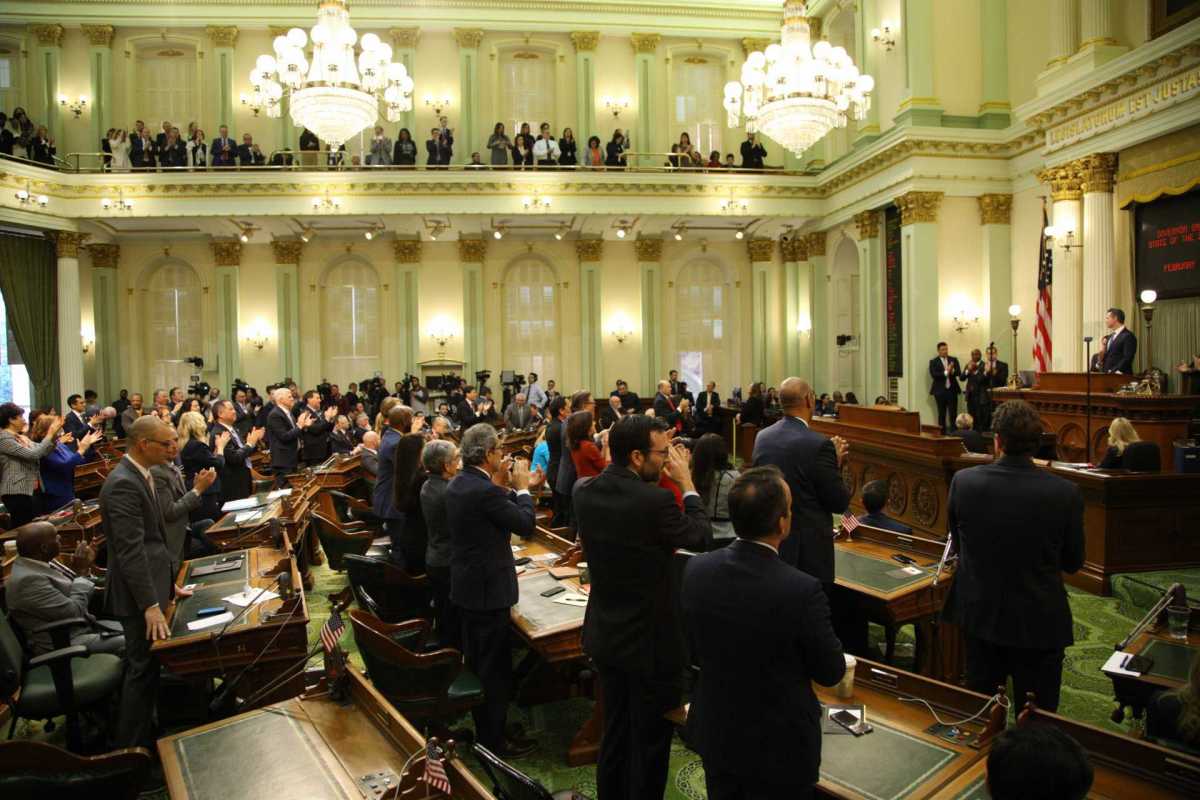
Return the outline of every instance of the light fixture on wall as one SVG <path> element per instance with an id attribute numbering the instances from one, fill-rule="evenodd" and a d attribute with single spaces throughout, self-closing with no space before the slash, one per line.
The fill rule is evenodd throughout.
<path id="1" fill-rule="evenodd" d="M 1067 226 L 1051 225 L 1044 228 L 1044 235 L 1048 238 L 1053 239 L 1055 244 L 1065 251 L 1069 251 L 1081 245 L 1075 241 L 1075 231 Z"/>
<path id="2" fill-rule="evenodd" d="M 554 234 L 554 238 L 559 241 L 563 240 L 570 229 L 568 225 L 564 223 L 556 230 Z"/>
<path id="3" fill-rule="evenodd" d="M 542 195 L 536 190 L 532 196 L 523 197 L 522 204 L 525 211 L 548 211 L 552 204 L 551 198 Z"/>
<path id="4" fill-rule="evenodd" d="M 606 110 L 612 113 L 614 118 L 618 118 L 622 112 L 628 110 L 631 104 L 630 97 L 623 97 L 619 98 L 610 96 L 605 96 L 602 101 Z"/>
<path id="5" fill-rule="evenodd" d="M 41 208 L 45 208 L 48 204 L 48 197 L 43 194 L 34 194 L 31 190 L 31 184 L 28 180 L 24 189 L 18 189 L 15 193 L 15 197 L 21 206 L 29 207 L 34 206 Z"/>
<path id="6" fill-rule="evenodd" d="M 431 109 L 436 116 L 441 116 L 451 105 L 451 98 L 447 95 L 436 97 L 428 93 L 424 98 L 424 102 L 427 108 Z"/>
<path id="7" fill-rule="evenodd" d="M 440 236 L 448 229 L 447 225 L 441 222 L 435 222 L 429 229 L 429 237 L 431 241 L 437 241 L 439 236 Z"/>
<path id="8" fill-rule="evenodd" d="M 618 313 L 610 320 L 609 327 L 609 332 L 619 343 L 623 343 L 634 335 L 633 325 L 627 316 L 622 313 Z"/>
<path id="9" fill-rule="evenodd" d="M 800 316 L 797 326 L 797 332 L 801 334 L 809 334 L 812 330 L 812 324 L 810 316 L 806 314 Z"/>
<path id="10" fill-rule="evenodd" d="M 299 234 L 299 239 L 304 243 L 309 243 L 315 234 L 314 229 L 310 226 L 303 226 Z"/>
<path id="11" fill-rule="evenodd" d="M 740 228 L 735 231 L 735 239 L 740 241 L 744 239 L 745 234 L 744 229 Z"/>
<path id="12" fill-rule="evenodd" d="M 240 94 L 241 105 L 249 109 L 256 118 L 259 116 L 260 112 L 266 104 L 266 99 L 260 91 L 255 91 L 248 95 L 245 92 Z"/>
<path id="13" fill-rule="evenodd" d="M 719 208 L 722 213 L 732 215 L 739 215 L 748 213 L 749 207 L 748 202 L 743 199 L 737 199 L 731 193 L 730 197 L 720 202 Z"/>
<path id="14" fill-rule="evenodd" d="M 368 230 L 364 231 L 363 237 L 368 241 L 371 241 L 379 234 L 385 231 L 385 226 L 381 223 L 374 223 Z"/>
<path id="15" fill-rule="evenodd" d="M 504 235 L 504 231 L 503 226 L 498 226 L 492 231 L 493 238 L 497 240 L 501 240 Z"/>
<path id="16" fill-rule="evenodd" d="M 969 309 L 968 304 L 965 298 L 960 298 L 952 306 L 955 310 L 953 311 L 952 322 L 954 330 L 960 334 L 972 327 L 979 324 L 980 318 L 978 311 Z"/>
<path id="17" fill-rule="evenodd" d="M 86 354 L 94 347 L 95 343 L 94 336 L 85 331 L 81 333 L 82 354 Z"/>
<path id="18" fill-rule="evenodd" d="M 258 229 L 253 226 L 240 224 L 241 223 L 233 222 L 239 229 L 238 239 L 241 243 L 245 244 L 249 243 L 254 233 Z"/>
<path id="19" fill-rule="evenodd" d="M 340 198 L 332 197 L 328 190 L 323 197 L 316 197 L 311 199 L 312 207 L 314 212 L 321 213 L 331 213 L 339 211 L 341 208 L 342 202 Z"/>
<path id="20" fill-rule="evenodd" d="M 686 233 L 686 224 L 681 223 L 674 227 L 673 237 L 675 241 L 682 242 Z"/>
<path id="21" fill-rule="evenodd" d="M 88 103 L 88 98 L 84 95 L 80 95 L 75 101 L 71 101 L 66 95 L 60 94 L 58 100 L 60 107 L 71 112 L 73 115 L 74 119 L 80 119 L 83 112 L 87 107 Z"/>
<path id="22" fill-rule="evenodd" d="M 445 360 L 445 348 L 448 342 L 454 338 L 454 327 L 448 318 L 441 316 L 434 319 L 429 330 L 429 335 L 437 344 L 439 348 L 438 359 Z"/>
<path id="23" fill-rule="evenodd" d="M 112 213 L 127 213 L 133 211 L 133 202 L 123 197 L 123 190 L 118 188 L 116 198 L 104 197 L 100 202 L 102 210 Z"/>
<path id="24" fill-rule="evenodd" d="M 896 34 L 899 24 L 888 20 L 883 20 L 879 28 L 874 28 L 871 32 L 871 37 L 873 41 L 881 46 L 887 51 L 892 51 L 896 43 Z"/>

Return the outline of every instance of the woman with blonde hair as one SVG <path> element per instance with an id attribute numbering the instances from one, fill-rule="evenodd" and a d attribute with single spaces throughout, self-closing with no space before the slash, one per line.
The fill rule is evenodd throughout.
<path id="1" fill-rule="evenodd" d="M 1099 467 L 1105 469 L 1115 469 L 1122 468 L 1125 451 L 1128 445 L 1138 442 L 1140 438 L 1129 420 L 1123 417 L 1119 417 L 1114 419 L 1108 428 L 1108 435 L 1109 447 Z"/>
<path id="2" fill-rule="evenodd" d="M 197 411 L 187 411 L 181 415 L 178 427 L 180 447 L 180 458 L 186 487 L 192 489 L 197 473 L 212 467 L 219 472 L 225 465 L 223 452 L 230 439 L 230 432 L 224 429 L 210 440 L 207 425 L 202 414 Z M 216 520 L 220 518 L 220 482 L 219 478 L 201 493 L 201 505 L 188 516 L 194 522 L 205 519 Z"/>
<path id="3" fill-rule="evenodd" d="M 382 400 L 375 420 L 374 429 L 376 433 L 382 436 L 383 430 L 387 423 L 388 415 L 392 408 L 401 402 L 400 398 L 393 396 L 387 396 Z"/>

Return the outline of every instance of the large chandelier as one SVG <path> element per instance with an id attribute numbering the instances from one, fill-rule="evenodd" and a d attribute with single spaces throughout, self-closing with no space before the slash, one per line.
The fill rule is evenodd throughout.
<path id="1" fill-rule="evenodd" d="M 281 100 L 286 90 L 290 96 L 290 115 L 295 125 L 306 127 L 335 150 L 358 132 L 377 123 L 380 99 L 385 105 L 386 119 L 398 122 L 401 113 L 412 109 L 413 80 L 402 62 L 391 62 L 392 49 L 375 34 L 367 33 L 360 38 L 349 23 L 348 7 L 343 0 L 321 0 L 318 9 L 318 21 L 308 36 L 303 29 L 293 28 L 273 40 L 275 55 L 260 55 L 250 75 L 255 101 L 265 109 L 268 117 L 281 117 Z M 311 39 L 312 55 L 306 59 L 305 48 Z M 356 61 L 354 45 L 360 45 Z"/>
<path id="2" fill-rule="evenodd" d="M 835 127 L 845 127 L 848 112 L 857 120 L 863 119 L 870 106 L 869 92 L 874 88 L 874 80 L 868 75 L 861 75 L 845 49 L 821 40 L 810 47 L 810 32 L 805 0 L 785 0 L 782 43 L 769 45 L 764 52 L 751 52 L 743 66 L 740 80 L 726 84 L 724 102 L 730 127 L 740 127 L 740 116 L 745 115 L 747 132 L 760 131 L 798 156 Z"/>

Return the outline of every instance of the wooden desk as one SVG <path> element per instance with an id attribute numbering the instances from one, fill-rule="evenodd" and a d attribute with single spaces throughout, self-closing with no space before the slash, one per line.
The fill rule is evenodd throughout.
<path id="1" fill-rule="evenodd" d="M 1150 670 L 1145 674 L 1134 676 L 1107 670 L 1102 670 L 1111 679 L 1115 698 L 1120 708 L 1114 712 L 1114 719 L 1123 718 L 1123 709 L 1128 706 L 1135 718 L 1142 718 L 1151 697 L 1159 691 L 1180 689 L 1186 684 L 1191 664 L 1200 652 L 1200 614 L 1193 610 L 1193 622 L 1186 642 L 1170 638 L 1164 623 L 1154 625 L 1135 639 L 1123 652 L 1130 655 L 1144 655 L 1154 660 Z"/>
<path id="2" fill-rule="evenodd" d="M 168 610 L 167 621 L 172 637 L 154 643 L 151 648 L 163 666 L 180 675 L 232 678 L 257 660 L 242 677 L 237 687 L 239 696 L 245 696 L 293 668 L 308 652 L 307 630 L 308 612 L 299 572 L 286 542 L 283 550 L 257 548 L 240 551 L 245 556 L 240 569 L 198 577 L 191 575 L 197 567 L 229 558 L 231 554 L 221 554 L 183 562 L 176 580 L 177 585 L 197 584 L 193 596 L 182 599 Z M 277 589 L 274 584 L 281 567 L 291 572 L 295 596 L 291 602 L 276 599 L 260 603 L 237 618 L 240 608 L 221 599 L 240 592 L 247 582 L 254 591 L 266 587 Z M 196 619 L 197 609 L 223 605 L 236 616 L 234 622 L 189 632 L 186 623 Z M 299 672 L 260 700 L 264 704 L 298 695 L 304 691 L 303 671 Z"/>
<path id="3" fill-rule="evenodd" d="M 281 500 L 276 500 L 254 510 L 260 511 L 255 517 L 244 522 L 238 522 L 238 515 L 247 512 L 229 512 L 225 514 L 205 532 L 209 539 L 223 552 L 230 552 L 249 548 L 274 546 L 271 520 L 278 519 L 283 522 L 283 504 Z M 293 541 L 291 545 L 296 546 L 297 542 Z"/>
<path id="4" fill-rule="evenodd" d="M 307 487 L 319 489 L 343 489 L 355 481 L 367 477 L 365 471 L 361 469 L 361 459 L 359 455 L 350 455 L 343 454 L 335 456 L 326 466 L 316 468 L 306 468 L 287 477 L 293 490 Z"/>
<path id="5" fill-rule="evenodd" d="M 381 795 L 369 789 L 371 782 L 359 783 L 363 777 L 389 773 L 404 791 L 413 789 L 424 772 L 424 737 L 392 707 L 354 667 L 348 667 L 350 702 L 345 705 L 332 701 L 324 691 L 290 699 L 157 741 L 170 798 L 177 800 L 216 798 L 223 800 L 260 800 L 264 797 L 292 797 L 310 800 L 372 800 Z M 455 800 L 489 800 L 493 797 L 460 760 L 453 758 L 444 763 Z M 426 797 L 422 787 L 406 797 Z M 375 779 L 376 788 L 386 784 Z"/>
<path id="6" fill-rule="evenodd" d="M 104 543 L 104 536 L 102 530 L 102 517 L 98 500 L 81 501 L 78 513 L 72 505 L 58 512 L 37 518 L 40 521 L 47 521 L 54 525 L 60 538 L 62 551 L 65 555 L 71 553 L 80 541 L 88 542 L 99 551 Z"/>
<path id="7" fill-rule="evenodd" d="M 99 493 L 108 474 L 115 466 L 120 457 L 110 460 L 103 452 L 101 459 L 76 465 L 74 469 L 74 493 L 77 498 L 88 499 L 99 497 Z"/>

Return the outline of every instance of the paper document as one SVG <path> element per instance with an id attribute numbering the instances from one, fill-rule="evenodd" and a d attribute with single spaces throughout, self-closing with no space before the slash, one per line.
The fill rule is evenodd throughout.
<path id="1" fill-rule="evenodd" d="M 187 627 L 189 631 L 197 631 L 227 623 L 234 619 L 234 614 L 228 611 L 221 614 L 201 618 L 188 623 Z"/>
<path id="2" fill-rule="evenodd" d="M 261 505 L 258 495 L 252 495 L 243 499 L 229 501 L 222 506 L 221 510 L 225 513 L 240 511 L 256 508 Z"/>
<path id="3" fill-rule="evenodd" d="M 587 605 L 588 598 L 584 595 L 572 592 L 565 592 L 553 598 L 553 602 L 571 606 L 583 607 Z"/>
<path id="4" fill-rule="evenodd" d="M 268 502 L 274 501 L 286 496 L 290 496 L 292 492 L 292 488 L 282 488 L 270 492 L 267 496 Z"/>
<path id="5" fill-rule="evenodd" d="M 239 512 L 235 514 L 235 524 L 240 525 L 259 519 L 263 514 L 264 509 L 259 508 L 251 510 Z"/>
<path id="6" fill-rule="evenodd" d="M 257 604 L 278 598 L 280 596 L 272 591 L 265 591 L 259 596 L 260 589 L 253 589 L 248 592 L 241 592 L 222 598 L 223 601 L 240 607 L 246 607 L 252 603 Z"/>
<path id="7" fill-rule="evenodd" d="M 1125 662 L 1132 658 L 1132 654 L 1119 651 L 1115 651 L 1105 663 L 1102 668 L 1103 672 L 1136 677 L 1142 674 L 1138 672 L 1124 668 Z"/>

